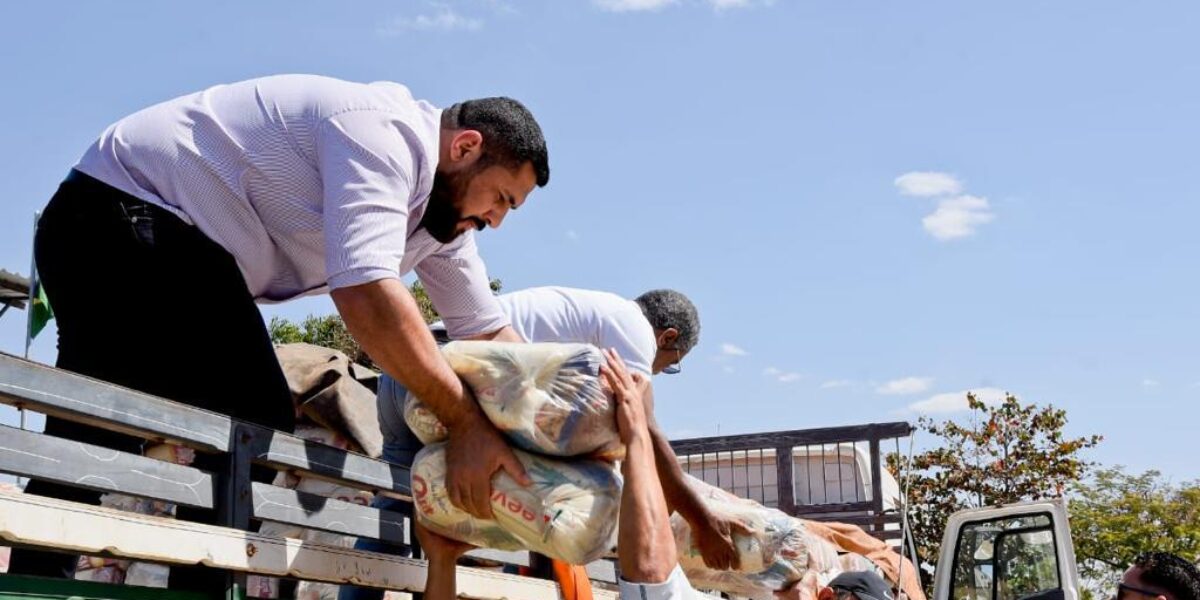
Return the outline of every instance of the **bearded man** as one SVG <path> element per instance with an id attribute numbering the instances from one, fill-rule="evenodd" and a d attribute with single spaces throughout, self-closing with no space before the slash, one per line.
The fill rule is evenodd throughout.
<path id="1" fill-rule="evenodd" d="M 292 430 L 294 412 L 288 388 L 257 305 L 328 292 L 351 333 L 384 371 L 427 401 L 450 430 L 449 481 L 458 505 L 479 517 L 489 517 L 490 478 L 501 468 L 520 481 L 527 481 L 522 467 L 442 357 L 401 277 L 415 270 L 453 338 L 520 341 L 493 295 L 473 234 L 485 227 L 497 227 L 549 178 L 548 155 L 541 128 L 526 107 L 508 97 L 467 100 L 443 110 L 413 97 L 406 87 L 390 82 L 363 84 L 310 75 L 282 75 L 217 86 L 144 109 L 112 124 L 74 166 L 42 214 L 35 237 L 35 258 L 58 324 L 58 367 L 286 432 Z M 137 453 L 141 440 L 50 417 L 45 433 Z M 57 576 L 73 565 L 73 557 L 22 550 L 14 552 L 11 572 Z M 99 494 L 34 480 L 27 492 L 95 504 Z"/>

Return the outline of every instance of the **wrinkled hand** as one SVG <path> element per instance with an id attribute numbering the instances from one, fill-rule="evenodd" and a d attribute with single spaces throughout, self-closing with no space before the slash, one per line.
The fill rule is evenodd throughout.
<path id="1" fill-rule="evenodd" d="M 451 503 L 478 518 L 493 519 L 490 500 L 492 490 L 491 483 L 492 476 L 502 470 L 521 485 L 526 486 L 532 483 L 523 466 L 492 423 L 476 411 L 471 417 L 451 428 L 446 454 L 447 472 L 447 486 Z"/>
<path id="2" fill-rule="evenodd" d="M 461 556 L 476 547 L 469 544 L 443 536 L 428 529 L 417 519 L 412 519 L 413 529 L 422 550 L 430 560 L 441 560 L 451 562 L 455 561 Z"/>
<path id="3" fill-rule="evenodd" d="M 612 348 L 603 350 L 608 364 L 601 366 L 601 372 L 613 394 L 615 404 L 619 437 L 622 442 L 627 444 L 636 433 L 648 434 L 648 420 L 646 414 L 645 400 L 650 382 L 640 374 L 631 374 L 623 361 Z"/>
<path id="4" fill-rule="evenodd" d="M 737 521 L 709 514 L 707 519 L 703 519 L 698 525 L 692 525 L 693 537 L 705 563 L 708 568 L 718 570 L 731 570 L 740 568 L 740 561 L 733 535 L 750 535 L 749 529 Z"/>

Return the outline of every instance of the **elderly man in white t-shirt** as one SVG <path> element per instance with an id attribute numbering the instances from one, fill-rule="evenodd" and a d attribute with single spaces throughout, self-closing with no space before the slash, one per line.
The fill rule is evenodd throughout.
<path id="1" fill-rule="evenodd" d="M 685 295 L 673 290 L 653 290 L 631 300 L 606 292 L 560 287 L 538 287 L 501 295 L 496 298 L 515 332 L 526 342 L 588 343 L 603 349 L 614 349 L 629 369 L 648 381 L 651 375 L 679 373 L 681 361 L 698 342 L 700 325 L 696 308 Z M 731 533 L 741 525 L 723 520 L 712 514 L 687 484 L 669 442 L 654 420 L 651 399 L 649 428 L 655 462 L 661 475 L 662 491 L 669 505 L 690 523 L 706 563 L 717 569 L 731 568 L 738 560 Z M 421 445 L 405 424 L 402 415 L 406 390 L 386 376 L 380 383 L 379 410 L 385 441 L 384 458 L 399 464 L 410 464 Z M 378 591 L 345 589 L 342 600 L 380 597 Z M 363 539 L 357 548 L 394 553 L 398 548 Z M 403 506 L 383 500 L 392 509 Z"/>
<path id="2" fill-rule="evenodd" d="M 669 512 L 656 466 L 655 447 L 650 430 L 650 381 L 638 372 L 631 372 L 614 348 L 603 349 L 607 361 L 601 372 L 613 391 L 619 437 L 627 450 L 621 466 L 624 481 L 620 505 L 617 550 L 620 573 L 620 600 L 706 600 L 710 597 L 695 591 L 678 563 L 676 546 L 669 520 Z M 456 560 L 470 549 L 469 545 L 433 533 L 418 524 L 414 530 L 428 556 L 428 566 L 424 596 L 425 600 L 452 600 L 456 598 Z"/>

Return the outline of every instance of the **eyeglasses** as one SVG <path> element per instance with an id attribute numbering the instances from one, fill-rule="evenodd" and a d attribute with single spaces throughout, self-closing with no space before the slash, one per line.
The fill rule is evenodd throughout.
<path id="1" fill-rule="evenodd" d="M 662 369 L 662 373 L 670 375 L 681 373 L 681 362 L 682 354 L 679 349 L 675 349 L 677 356 L 676 361 L 666 366 Z"/>
<path id="2" fill-rule="evenodd" d="M 1150 597 L 1158 597 L 1164 595 L 1159 592 L 1133 586 L 1123 583 L 1118 583 L 1117 589 L 1118 589 L 1115 599 L 1118 600 L 1126 600 L 1128 597 L 1126 592 L 1130 592 Z"/>

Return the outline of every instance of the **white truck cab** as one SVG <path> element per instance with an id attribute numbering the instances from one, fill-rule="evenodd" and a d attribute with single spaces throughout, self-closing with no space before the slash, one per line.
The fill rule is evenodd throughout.
<path id="1" fill-rule="evenodd" d="M 934 600 L 1080 600 L 1079 578 L 1069 525 L 1066 505 L 1063 500 L 1048 500 L 998 507 L 972 509 L 956 513 L 949 519 L 943 539 L 935 577 Z"/>

